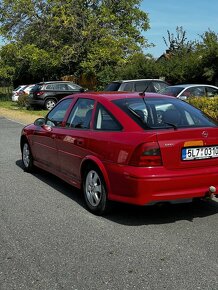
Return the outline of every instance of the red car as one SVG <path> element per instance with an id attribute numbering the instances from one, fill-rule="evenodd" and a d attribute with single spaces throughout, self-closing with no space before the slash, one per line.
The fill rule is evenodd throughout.
<path id="1" fill-rule="evenodd" d="M 184 101 L 171 97 L 155 94 L 123 93 L 106 92 L 102 93 L 85 93 L 72 95 L 63 99 L 49 112 L 45 118 L 39 118 L 32 124 L 25 127 L 22 131 L 20 142 L 23 164 L 26 171 L 32 171 L 35 165 L 61 178 L 76 187 L 82 189 L 88 209 L 95 214 L 103 214 L 108 208 L 110 201 L 117 201 L 139 205 L 144 205 L 167 201 L 183 201 L 188 199 L 201 198 L 212 196 L 218 197 L 217 186 L 218 188 L 218 124 L 199 110 Z"/>

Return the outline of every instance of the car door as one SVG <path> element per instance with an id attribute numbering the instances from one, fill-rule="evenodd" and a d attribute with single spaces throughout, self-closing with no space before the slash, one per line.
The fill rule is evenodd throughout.
<path id="1" fill-rule="evenodd" d="M 45 125 L 41 126 L 37 126 L 33 134 L 32 139 L 32 150 L 35 160 L 41 163 L 46 166 L 53 168 L 54 170 L 58 170 L 59 165 L 58 160 L 56 141 L 60 132 L 61 127 L 62 129 L 62 122 L 64 119 L 66 113 L 69 108 L 71 103 L 72 103 L 72 99 L 67 99 L 60 102 L 57 106 L 52 109 L 46 117 Z"/>
<path id="2" fill-rule="evenodd" d="M 85 156 L 89 154 L 89 146 L 90 126 L 91 121 L 95 102 L 93 99 L 83 98 L 78 98 L 78 99 L 72 109 L 66 122 L 65 127 L 61 132 L 57 141 L 57 145 L 58 155 L 60 167 L 60 172 L 75 182 L 78 182 L 81 162 Z"/>

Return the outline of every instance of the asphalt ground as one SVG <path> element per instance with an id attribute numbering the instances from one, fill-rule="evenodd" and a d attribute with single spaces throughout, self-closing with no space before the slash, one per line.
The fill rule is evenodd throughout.
<path id="1" fill-rule="evenodd" d="M 19 144 L 20 133 L 23 125 L 0 117 L 0 290 L 31 289 L 47 290 L 66 289 L 82 290 L 143 289 L 191 289 L 204 289 L 213 290 L 218 289 L 218 199 L 198 204 L 192 203 L 160 206 L 139 207 L 119 204 L 115 204 L 113 210 L 106 217 L 99 217 L 89 213 L 86 209 L 80 192 L 74 188 L 52 175 L 40 170 L 33 174 L 25 173 L 22 166 Z"/>

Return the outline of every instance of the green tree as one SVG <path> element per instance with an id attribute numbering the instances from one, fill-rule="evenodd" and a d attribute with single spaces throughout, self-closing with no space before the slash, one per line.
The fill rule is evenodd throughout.
<path id="1" fill-rule="evenodd" d="M 141 0 L 131 0 L 129 1 L 119 0 L 35 0 L 5 0 L 0 2 L 0 33 L 6 40 L 22 47 L 33 45 L 34 55 L 41 52 L 45 56 L 55 59 L 51 63 L 51 74 L 53 71 L 53 64 L 58 61 L 57 67 L 54 72 L 60 75 L 72 74 L 77 76 L 83 73 L 90 75 L 95 75 L 99 78 L 107 72 L 109 67 L 113 69 L 117 66 L 123 64 L 128 57 L 135 52 L 140 51 L 148 45 L 141 33 L 149 28 L 147 13 L 140 10 L 140 6 Z M 31 71 L 33 64 L 29 58 Z M 20 50 L 24 53 L 29 47 Z M 26 61 L 21 67 L 25 67 Z"/>
<path id="2" fill-rule="evenodd" d="M 177 26 L 176 29 L 176 35 L 168 30 L 167 29 L 168 38 L 163 37 L 164 42 L 168 49 L 167 49 L 169 53 L 174 54 L 179 54 L 177 53 L 183 54 L 192 51 L 195 45 L 195 42 L 193 41 L 188 41 L 186 35 L 187 32 L 184 30 L 182 26 Z"/>
<path id="3" fill-rule="evenodd" d="M 201 40 L 198 44 L 197 48 L 199 53 L 201 57 L 201 68 L 202 74 L 206 81 L 214 83 L 214 82 L 218 82 L 218 34 L 213 31 L 209 30 L 202 35 L 201 36 Z"/>

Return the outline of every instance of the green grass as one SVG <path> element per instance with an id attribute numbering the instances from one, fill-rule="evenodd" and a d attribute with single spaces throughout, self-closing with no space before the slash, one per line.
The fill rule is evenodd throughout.
<path id="1" fill-rule="evenodd" d="M 16 102 L 8 101 L 0 101 L 0 107 L 8 109 L 12 111 L 14 110 L 22 112 L 26 114 L 36 115 L 40 115 L 44 117 L 48 112 L 47 110 L 32 110 L 24 108 L 19 107 Z"/>

